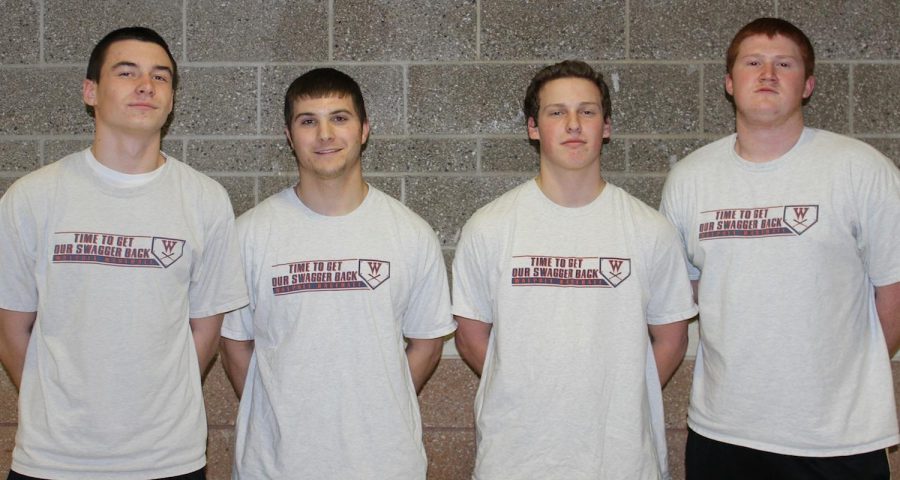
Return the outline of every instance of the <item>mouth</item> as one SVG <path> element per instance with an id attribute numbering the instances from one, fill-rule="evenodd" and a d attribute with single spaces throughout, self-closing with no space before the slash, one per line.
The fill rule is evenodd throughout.
<path id="1" fill-rule="evenodd" d="M 336 148 L 331 148 L 315 150 L 316 155 L 328 155 L 336 153 L 342 150 L 343 149 L 339 148 L 335 147 Z"/>
<path id="2" fill-rule="evenodd" d="M 775 89 L 768 87 L 762 87 L 755 90 L 756 93 L 768 93 L 775 94 L 779 93 Z"/>
<path id="3" fill-rule="evenodd" d="M 583 140 L 577 139 L 571 139 L 563 142 L 562 141 L 562 145 L 569 147 L 578 147 L 586 144 L 587 142 Z"/>
<path id="4" fill-rule="evenodd" d="M 154 105 L 149 103 L 141 102 L 137 102 L 129 104 L 129 107 L 134 108 L 141 110 L 154 110 L 158 108 Z"/>

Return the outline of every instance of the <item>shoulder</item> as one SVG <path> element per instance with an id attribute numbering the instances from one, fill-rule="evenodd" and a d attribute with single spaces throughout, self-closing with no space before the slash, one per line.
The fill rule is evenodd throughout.
<path id="1" fill-rule="evenodd" d="M 487 234 L 504 230 L 509 222 L 513 220 L 513 213 L 520 204 L 522 197 L 528 193 L 534 187 L 533 180 L 528 181 L 515 187 L 478 209 L 467 221 L 463 229 L 464 233 L 473 234 Z"/>
<path id="2" fill-rule="evenodd" d="M 643 235 L 651 232 L 655 234 L 668 231 L 673 230 L 672 226 L 659 211 L 635 197 L 616 185 L 608 183 L 606 188 L 610 189 L 609 193 L 611 198 L 620 205 L 620 210 L 624 216 L 623 221 L 630 221 L 634 223 L 637 232 Z"/>
<path id="3" fill-rule="evenodd" d="M 171 156 L 167 156 L 167 163 L 180 187 L 192 189 L 190 190 L 185 190 L 185 193 L 208 197 L 212 196 L 227 199 L 229 198 L 226 190 L 221 184 L 205 174 L 198 171 L 192 167 Z"/>
<path id="4" fill-rule="evenodd" d="M 378 210 L 381 214 L 385 214 L 392 221 L 396 227 L 409 229 L 418 232 L 429 232 L 433 233 L 433 230 L 426 220 L 400 201 L 377 188 L 369 184 L 369 201 L 372 202 L 372 207 Z"/>
<path id="5" fill-rule="evenodd" d="M 75 152 L 52 163 L 29 173 L 16 180 L 7 190 L 3 197 L 7 201 L 26 199 L 50 199 L 57 190 L 55 186 L 60 182 L 70 178 L 79 171 L 79 163 L 84 161 L 83 152 Z"/>
<path id="6" fill-rule="evenodd" d="M 284 220 L 284 215 L 286 210 L 290 210 L 290 201 L 288 194 L 294 195 L 291 188 L 286 188 L 268 197 L 236 218 L 235 224 L 238 232 L 246 232 L 280 219 Z"/>
<path id="7" fill-rule="evenodd" d="M 729 151 L 733 149 L 736 135 L 732 134 L 707 144 L 695 150 L 677 162 L 672 168 L 669 174 L 669 178 L 681 178 L 692 175 L 699 172 L 707 170 L 710 165 L 721 161 L 723 155 L 728 154 Z"/>
<path id="8" fill-rule="evenodd" d="M 848 164 L 855 167 L 864 168 L 883 168 L 887 166 L 893 166 L 891 161 L 874 147 L 861 140 L 826 130 L 808 128 L 810 139 L 810 147 L 821 160 Z"/>

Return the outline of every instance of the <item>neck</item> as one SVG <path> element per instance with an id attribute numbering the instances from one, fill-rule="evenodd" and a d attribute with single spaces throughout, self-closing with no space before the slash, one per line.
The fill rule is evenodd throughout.
<path id="1" fill-rule="evenodd" d="M 540 172 L 536 178 L 536 183 L 545 196 L 555 203 L 563 207 L 574 208 L 585 206 L 595 200 L 600 194 L 607 183 L 601 176 L 598 162 L 595 169 L 593 168 L 588 172 L 580 170 L 560 172 L 541 163 Z"/>
<path id="2" fill-rule="evenodd" d="M 735 144 L 735 150 L 742 158 L 751 162 L 763 163 L 779 158 L 789 151 L 797 142 L 802 134 L 804 128 L 802 114 L 777 124 L 757 124 L 739 117 L 736 123 L 737 138 Z"/>
<path id="3" fill-rule="evenodd" d="M 305 206 L 318 214 L 328 216 L 340 216 L 349 214 L 359 207 L 365 198 L 368 191 L 368 186 L 360 175 L 347 179 L 341 178 L 324 180 L 315 178 L 309 179 L 312 174 L 306 175 L 300 174 L 300 180 L 294 189 L 298 197 Z"/>
<path id="4" fill-rule="evenodd" d="M 128 174 L 148 173 L 160 167 L 165 161 L 160 151 L 161 136 L 159 131 L 152 135 L 138 136 L 110 135 L 98 128 L 91 149 L 94 156 L 103 165 L 120 172 Z"/>

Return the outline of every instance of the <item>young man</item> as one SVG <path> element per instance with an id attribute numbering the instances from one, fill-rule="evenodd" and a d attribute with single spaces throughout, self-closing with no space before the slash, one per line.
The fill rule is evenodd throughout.
<path id="1" fill-rule="evenodd" d="M 725 89 L 734 99 L 737 132 L 696 151 L 675 166 L 665 186 L 661 210 L 676 224 L 686 248 L 701 311 L 700 336 L 688 422 L 687 475 L 689 479 L 889 479 L 885 448 L 899 442 L 889 358 L 900 345 L 900 258 L 896 244 L 900 234 L 900 180 L 897 169 L 882 155 L 862 142 L 826 131 L 804 127 L 802 105 L 815 89 L 813 49 L 807 37 L 795 26 L 781 19 L 759 18 L 739 30 L 728 50 Z"/>
<path id="2" fill-rule="evenodd" d="M 91 55 L 83 88 L 83 101 L 94 112 L 95 134 L 92 146 L 27 175 L 13 185 L 0 202 L 0 358 L 19 390 L 19 422 L 10 478 L 144 479 L 170 477 L 189 479 L 203 478 L 207 432 L 200 377 L 214 355 L 223 313 L 247 304 L 229 199 L 222 186 L 160 151 L 161 130 L 171 112 L 178 77 L 176 65 L 164 40 L 153 30 L 135 27 L 112 31 L 97 44 Z"/>
<path id="3" fill-rule="evenodd" d="M 238 231 L 251 299 L 248 307 L 227 316 L 221 334 L 225 369 L 241 401 L 236 429 L 234 478 L 399 479 L 424 479 L 427 467 L 416 393 L 420 390 L 441 357 L 442 337 L 456 330 L 450 311 L 446 272 L 439 243 L 432 229 L 407 207 L 363 181 L 360 155 L 370 130 L 359 84 L 342 72 L 329 68 L 312 70 L 296 79 L 288 89 L 284 99 L 285 132 L 299 165 L 299 184 L 275 194 L 238 219 Z"/>
<path id="4" fill-rule="evenodd" d="M 474 478 L 481 480 L 550 478 L 571 479 L 658 479 L 667 476 L 660 385 L 665 383 L 680 363 L 687 345 L 687 320 L 696 314 L 683 257 L 675 232 L 660 214 L 602 178 L 600 164 L 602 144 L 611 134 L 609 91 L 600 74 L 583 62 L 567 61 L 544 68 L 536 74 L 527 90 L 524 106 L 529 138 L 540 145 L 540 172 L 536 178 L 516 188 L 479 210 L 464 227 L 454 262 L 454 313 L 459 324 L 455 342 L 462 356 L 482 379 L 475 403 L 478 446 Z"/>

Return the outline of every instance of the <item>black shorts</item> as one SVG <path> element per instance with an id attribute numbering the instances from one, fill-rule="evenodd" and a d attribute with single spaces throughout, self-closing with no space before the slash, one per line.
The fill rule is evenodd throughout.
<path id="1" fill-rule="evenodd" d="M 786 455 L 762 451 L 709 439 L 689 429 L 685 455 L 686 480 L 850 480 L 890 480 L 890 470 L 885 449 L 849 456 L 825 457 L 809 457 Z"/>
<path id="2" fill-rule="evenodd" d="M 205 467 L 197 471 L 186 474 L 173 477 L 168 477 L 164 479 L 158 479 L 161 480 L 206 480 L 205 471 Z M 11 470 L 6 480 L 46 480 L 20 474 Z"/>

